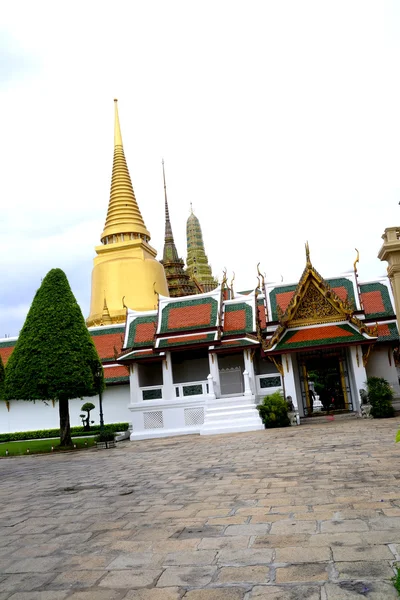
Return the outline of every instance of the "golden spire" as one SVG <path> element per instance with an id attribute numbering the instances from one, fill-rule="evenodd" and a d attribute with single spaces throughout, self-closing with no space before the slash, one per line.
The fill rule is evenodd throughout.
<path id="1" fill-rule="evenodd" d="M 104 293 L 104 302 L 102 315 L 101 324 L 104 325 L 112 324 L 112 320 L 110 315 L 106 300 L 105 291 Z"/>
<path id="2" fill-rule="evenodd" d="M 112 243 L 124 241 L 139 237 L 144 238 L 147 242 L 150 238 L 150 234 L 146 228 L 136 200 L 129 173 L 124 153 L 119 120 L 117 100 L 114 100 L 115 110 L 114 153 L 110 198 L 104 231 L 101 236 L 102 243 Z"/>

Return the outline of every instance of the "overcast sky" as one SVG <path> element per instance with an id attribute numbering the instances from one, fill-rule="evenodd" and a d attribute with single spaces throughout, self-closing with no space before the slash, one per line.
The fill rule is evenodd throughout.
<path id="1" fill-rule="evenodd" d="M 304 242 L 309 240 L 312 262 L 325 278 L 352 269 L 356 246 L 360 252 L 359 277 L 365 281 L 386 274 L 386 265 L 377 259 L 384 227 L 399 225 L 400 175 L 400 5 L 396 0 L 290 1 L 181 0 L 32 2 L 16 0 L 2 4 L 0 26 L 0 144 L 1 252 L 0 336 L 18 334 L 40 280 L 53 266 L 64 269 L 84 314 L 88 317 L 92 261 L 106 217 L 113 155 L 113 99 L 117 96 L 125 152 L 138 203 L 160 259 L 163 250 L 164 216 L 161 159 L 165 160 L 168 194 L 173 231 L 180 256 L 186 257 L 186 223 L 191 203 L 202 225 L 207 254 L 216 276 L 221 277 L 223 267 L 236 274 L 236 290 L 251 288 L 256 285 L 256 264 L 260 261 L 269 281 L 291 282 L 299 278 L 305 263 Z"/>

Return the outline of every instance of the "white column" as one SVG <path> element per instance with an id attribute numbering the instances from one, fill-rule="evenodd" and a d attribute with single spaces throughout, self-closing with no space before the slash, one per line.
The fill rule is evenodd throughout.
<path id="1" fill-rule="evenodd" d="M 243 352 L 244 360 L 244 367 L 245 371 L 247 371 L 249 378 L 250 389 L 252 394 L 256 394 L 255 374 L 254 369 L 254 364 L 252 359 L 251 350 L 246 348 Z"/>
<path id="2" fill-rule="evenodd" d="M 129 368 L 130 393 L 130 403 L 133 404 L 139 402 L 143 400 L 141 392 L 139 385 L 139 365 L 136 363 L 132 363 Z"/>
<path id="3" fill-rule="evenodd" d="M 166 352 L 165 360 L 162 361 L 163 388 L 162 395 L 163 400 L 172 400 L 176 399 L 175 387 L 173 383 L 172 363 L 171 356 L 171 352 Z"/>
<path id="4" fill-rule="evenodd" d="M 209 352 L 208 356 L 209 360 L 210 374 L 212 375 L 214 391 L 216 398 L 220 398 L 220 384 L 219 371 L 217 355 L 215 353 Z"/>
<path id="5" fill-rule="evenodd" d="M 211 372 L 207 377 L 208 383 L 208 393 L 207 395 L 209 399 L 214 399 L 216 398 L 214 390 L 214 384 L 212 374 L 211 376 Z"/>
<path id="6" fill-rule="evenodd" d="M 298 412 L 298 400 L 296 392 L 295 373 L 293 362 L 291 354 L 282 354 L 282 364 L 284 376 L 284 391 L 286 399 L 290 395 L 295 411 Z"/>
<path id="7" fill-rule="evenodd" d="M 349 356 L 351 365 L 351 369 L 353 374 L 354 386 L 355 389 L 352 390 L 353 408 L 354 411 L 360 412 L 361 400 L 359 390 L 362 389 L 366 389 L 366 385 L 367 375 L 366 370 L 363 363 L 363 358 L 362 347 L 357 345 L 349 347 Z"/>
<path id="8" fill-rule="evenodd" d="M 250 381 L 249 374 L 246 370 L 243 372 L 244 384 L 244 395 L 247 396 L 251 396 L 252 394 L 250 386 Z"/>

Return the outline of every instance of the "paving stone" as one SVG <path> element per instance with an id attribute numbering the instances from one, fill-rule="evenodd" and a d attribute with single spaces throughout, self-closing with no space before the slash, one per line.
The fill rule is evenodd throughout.
<path id="1" fill-rule="evenodd" d="M 192 590 L 187 592 L 184 597 L 184 600 L 243 600 L 245 592 L 244 590 L 241 590 L 235 587 L 228 588 L 224 588 L 203 590 Z"/>
<path id="2" fill-rule="evenodd" d="M 133 571 L 129 570 L 120 570 L 110 571 L 99 583 L 100 587 L 117 588 L 138 588 L 152 585 L 162 572 L 162 569 L 141 569 L 137 568 Z"/>
<path id="3" fill-rule="evenodd" d="M 211 565 L 216 557 L 216 551 L 199 550 L 194 552 L 190 551 L 172 553 L 168 553 L 163 561 L 164 565 L 172 566 L 199 565 L 197 566 L 206 565 Z"/>
<path id="4" fill-rule="evenodd" d="M 308 540 L 308 546 L 336 546 L 340 547 L 345 546 L 355 546 L 364 544 L 364 534 L 356 532 L 351 532 L 347 533 L 323 533 L 310 536 Z"/>
<path id="5" fill-rule="evenodd" d="M 281 520 L 272 524 L 270 532 L 273 535 L 277 534 L 281 535 L 312 534 L 316 532 L 317 528 L 316 521 L 299 521 L 292 519 L 286 520 Z"/>
<path id="6" fill-rule="evenodd" d="M 11 596 L 7 596 L 11 600 L 64 600 L 70 592 L 68 591 L 61 591 L 51 590 L 53 591 L 48 591 L 32 592 L 34 591 L 26 592 L 17 592 Z"/>
<path id="7" fill-rule="evenodd" d="M 76 587 L 89 587 L 94 585 L 105 573 L 105 571 L 95 570 L 86 571 L 84 570 L 72 570 L 70 571 L 66 571 L 57 575 L 57 576 L 52 582 L 52 587 L 56 589 L 68 586 L 69 588 Z"/>
<path id="8" fill-rule="evenodd" d="M 140 567 L 155 568 L 161 566 L 163 561 L 164 555 L 160 554 L 155 554 L 151 552 L 145 553 L 125 553 L 120 555 L 107 565 L 107 569 L 111 571 L 119 569 L 133 569 Z"/>
<path id="9" fill-rule="evenodd" d="M 60 557 L 41 557 L 39 558 L 27 558 L 19 560 L 14 559 L 12 563 L 2 568 L 3 573 L 44 573 L 52 570 L 63 561 Z"/>
<path id="10" fill-rule="evenodd" d="M 243 549 L 249 547 L 250 537 L 248 536 L 234 536 L 230 537 L 214 537 L 206 538 L 202 539 L 198 545 L 198 549 Z"/>
<path id="11" fill-rule="evenodd" d="M 192 587 L 205 586 L 209 584 L 216 571 L 216 567 L 207 566 L 205 567 L 168 567 L 165 569 L 157 583 L 157 587 L 166 587 L 177 586 Z"/>
<path id="12" fill-rule="evenodd" d="M 301 547 L 291 547 L 277 548 L 274 563 L 309 563 L 326 562 L 331 559 L 331 552 L 329 547 L 325 547 L 309 547 L 305 548 Z"/>
<path id="13" fill-rule="evenodd" d="M 370 561 L 389 560 L 393 560 L 393 555 L 389 548 L 385 545 L 376 545 L 372 546 L 362 546 L 340 547 L 332 547 L 333 557 L 334 561 L 360 561 L 365 560 Z"/>
<path id="14" fill-rule="evenodd" d="M 111 590 L 103 589 L 96 587 L 88 590 L 77 591 L 70 596 L 68 596 L 68 600 L 122 600 L 122 598 L 125 598 L 125 590 Z"/>
<path id="15" fill-rule="evenodd" d="M 264 566 L 243 566 L 239 567 L 223 567 L 219 570 L 217 579 L 218 583 L 244 583 L 248 582 L 255 583 L 267 583 L 269 580 L 269 568 Z"/>
<path id="16" fill-rule="evenodd" d="M 381 582 L 372 582 L 353 581 L 349 582 L 342 582 L 338 584 L 329 583 L 325 584 L 324 588 L 326 595 L 326 600 L 361 600 L 366 597 L 369 600 L 398 600 L 398 595 L 392 584 Z"/>
<path id="17" fill-rule="evenodd" d="M 316 536 L 301 535 L 295 534 L 297 535 L 275 535 L 257 536 L 253 543 L 252 543 L 251 547 L 255 549 L 265 547 L 273 548 L 277 547 L 292 546 L 304 544 L 307 544 L 308 540 Z"/>
<path id="18" fill-rule="evenodd" d="M 268 532 L 270 527 L 268 524 L 248 524 L 246 525 L 231 525 L 227 527 L 224 533 L 227 536 L 253 536 L 260 535 L 264 534 Z"/>
<path id="19" fill-rule="evenodd" d="M 24 573 L 20 574 L 15 574 L 7 576 L 0 580 L 0 592 L 9 591 L 7 592 L 24 591 L 31 591 L 42 587 L 54 578 L 54 573 L 50 574 L 41 574 Z"/>
<path id="20" fill-rule="evenodd" d="M 393 571 L 388 561 L 361 561 L 357 562 L 353 561 L 354 562 L 335 562 L 335 566 L 339 574 L 338 579 L 368 579 L 379 580 L 390 579 L 393 575 Z"/>
<path id="21" fill-rule="evenodd" d="M 309 564 L 305 563 L 297 566 L 293 566 L 282 568 L 276 568 L 276 583 L 306 582 L 321 581 L 326 581 L 328 578 L 326 564 L 322 563 L 318 564 Z"/>
<path id="22" fill-rule="evenodd" d="M 266 586 L 254 586 L 250 595 L 250 600 L 320 600 L 320 587 L 302 586 L 291 587 L 285 586 L 287 587 L 280 586 L 268 585 Z"/>
<path id="23" fill-rule="evenodd" d="M 124 600 L 180 600 L 182 596 L 180 589 L 176 587 L 172 587 L 170 588 L 157 589 L 155 588 L 151 589 L 131 590 L 124 596 Z"/>
<path id="24" fill-rule="evenodd" d="M 369 530 L 368 525 L 363 521 L 359 519 L 348 519 L 350 520 L 338 521 L 323 521 L 321 524 L 321 532 L 324 533 L 355 532 L 361 532 Z"/>
<path id="25" fill-rule="evenodd" d="M 272 562 L 273 553 L 272 549 L 261 549 L 257 550 L 251 549 L 243 549 L 239 550 L 223 549 L 218 552 L 217 563 L 222 566 L 237 565 L 255 565 L 259 564 L 263 565 Z"/>

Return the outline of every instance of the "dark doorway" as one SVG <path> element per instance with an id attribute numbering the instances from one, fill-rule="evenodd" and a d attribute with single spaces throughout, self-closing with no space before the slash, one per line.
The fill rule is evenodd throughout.
<path id="1" fill-rule="evenodd" d="M 307 352 L 298 354 L 298 359 L 304 416 L 353 410 L 345 349 L 341 348 L 333 350 L 323 350 Z"/>

